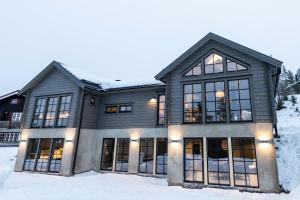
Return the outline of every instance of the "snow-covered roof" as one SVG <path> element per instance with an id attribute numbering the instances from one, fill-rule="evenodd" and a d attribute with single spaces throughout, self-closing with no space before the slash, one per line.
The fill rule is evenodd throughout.
<path id="1" fill-rule="evenodd" d="M 119 81 L 114 80 L 110 80 L 104 77 L 98 76 L 100 75 L 95 75 L 90 73 L 85 70 L 79 69 L 80 68 L 70 67 L 70 66 L 63 63 L 60 63 L 62 67 L 66 69 L 68 71 L 78 79 L 85 82 L 86 83 L 90 83 L 94 85 L 98 85 L 100 86 L 102 90 L 112 90 L 130 88 L 144 87 L 148 86 L 165 85 L 165 84 L 160 81 L 158 81 L 153 78 L 153 80 L 142 80 L 144 81 L 138 80 L 117 80 Z"/>
<path id="2" fill-rule="evenodd" d="M 1 96 L 0 95 L 0 100 L 6 99 L 7 98 L 18 94 L 18 90 L 14 91 L 5 95 Z"/>

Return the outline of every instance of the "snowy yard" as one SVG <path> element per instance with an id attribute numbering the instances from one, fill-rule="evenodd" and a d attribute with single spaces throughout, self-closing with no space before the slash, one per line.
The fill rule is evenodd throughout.
<path id="1" fill-rule="evenodd" d="M 110 200 L 115 199 L 160 200 L 173 199 L 171 200 L 184 199 L 227 200 L 254 200 L 300 200 L 300 113 L 294 112 L 296 107 L 287 102 L 287 109 L 278 112 L 279 127 L 279 131 L 281 138 L 277 145 L 279 147 L 278 158 L 278 162 L 280 177 L 280 183 L 292 193 L 288 194 L 264 194 L 241 192 L 234 190 L 212 189 L 185 189 L 181 187 L 168 187 L 166 179 L 150 178 L 142 177 L 134 175 L 108 174 L 101 174 L 93 172 L 86 173 L 72 177 L 48 176 L 48 175 L 28 173 L 14 173 L 13 170 L 17 148 L 0 148 L 0 200 L 15 200 L 19 199 L 42 200 L 54 199 L 65 200 L 84 200 L 103 199 Z M 297 100 L 300 101 L 300 95 Z"/>

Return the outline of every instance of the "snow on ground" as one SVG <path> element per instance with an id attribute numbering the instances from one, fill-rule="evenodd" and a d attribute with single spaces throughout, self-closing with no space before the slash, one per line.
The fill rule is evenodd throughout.
<path id="1" fill-rule="evenodd" d="M 181 187 L 168 187 L 166 179 L 142 177 L 134 175 L 114 174 L 101 174 L 94 172 L 90 172 L 70 177 L 53 176 L 34 173 L 17 173 L 13 172 L 13 168 L 15 161 L 15 156 L 17 152 L 17 148 L 7 147 L 9 148 L 0 148 L 0 200 L 22 200 L 26 199 L 35 200 L 51 200 L 55 199 L 64 200 L 94 200 L 98 199 L 113 200 L 117 199 L 144 200 L 163 200 L 170 199 L 174 200 L 185 199 L 226 200 L 271 200 L 300 200 L 300 113 L 294 112 L 297 106 L 300 108 L 300 104 L 293 106 L 288 102 L 286 102 L 287 108 L 278 112 L 278 119 L 279 123 L 278 128 L 281 139 L 275 144 L 279 147 L 278 156 L 278 162 L 280 181 L 284 188 L 290 190 L 291 194 L 264 194 L 241 192 L 234 190 L 214 189 L 210 188 L 200 189 L 185 189 Z M 300 103 L 300 94 L 297 99 Z"/>
<path id="2" fill-rule="evenodd" d="M 294 107 L 290 101 L 286 101 L 284 105 L 286 108 L 281 110 L 277 112 L 278 122 L 278 131 L 280 136 L 280 140 L 276 144 L 277 147 L 279 147 L 279 151 L 277 153 L 277 159 L 279 172 L 279 176 L 280 182 L 286 190 L 293 191 L 297 186 L 300 191 L 300 95 L 296 96 L 298 103 Z M 296 108 L 298 108 L 299 112 L 295 112 Z"/>

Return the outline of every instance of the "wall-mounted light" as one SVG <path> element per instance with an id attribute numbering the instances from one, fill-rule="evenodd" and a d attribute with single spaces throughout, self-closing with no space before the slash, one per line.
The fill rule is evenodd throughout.
<path id="1" fill-rule="evenodd" d="M 268 143 L 270 141 L 268 140 L 260 140 L 260 143 Z"/>
<path id="2" fill-rule="evenodd" d="M 24 139 L 19 142 L 25 143 L 27 140 Z"/>
<path id="3" fill-rule="evenodd" d="M 131 139 L 131 142 L 138 142 L 138 139 Z"/>
<path id="4" fill-rule="evenodd" d="M 72 140 L 66 140 L 66 143 L 72 143 L 74 141 Z"/>
<path id="5" fill-rule="evenodd" d="M 178 143 L 180 141 L 178 140 L 171 140 L 172 143 Z"/>

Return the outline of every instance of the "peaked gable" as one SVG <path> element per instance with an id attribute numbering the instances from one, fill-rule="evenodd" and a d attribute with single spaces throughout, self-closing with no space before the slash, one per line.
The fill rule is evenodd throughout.
<path id="1" fill-rule="evenodd" d="M 266 55 L 239 44 L 227 39 L 217 35 L 213 33 L 208 33 L 207 35 L 189 49 L 160 72 L 155 76 L 155 79 L 160 80 L 162 80 L 165 75 L 174 69 L 185 60 L 203 46 L 210 41 L 213 40 L 227 46 L 242 52 L 253 57 L 276 67 L 281 67 L 282 63 L 282 62 L 278 60 Z"/>
<path id="2" fill-rule="evenodd" d="M 55 61 L 52 61 L 49 65 L 36 76 L 25 86 L 19 91 L 19 95 L 23 94 L 27 91 L 33 88 L 39 84 L 48 74 L 55 70 L 57 70 L 63 74 L 70 80 L 82 88 L 84 87 L 84 84 L 77 78 L 71 73 L 63 67 L 62 67 L 60 63 Z"/>

